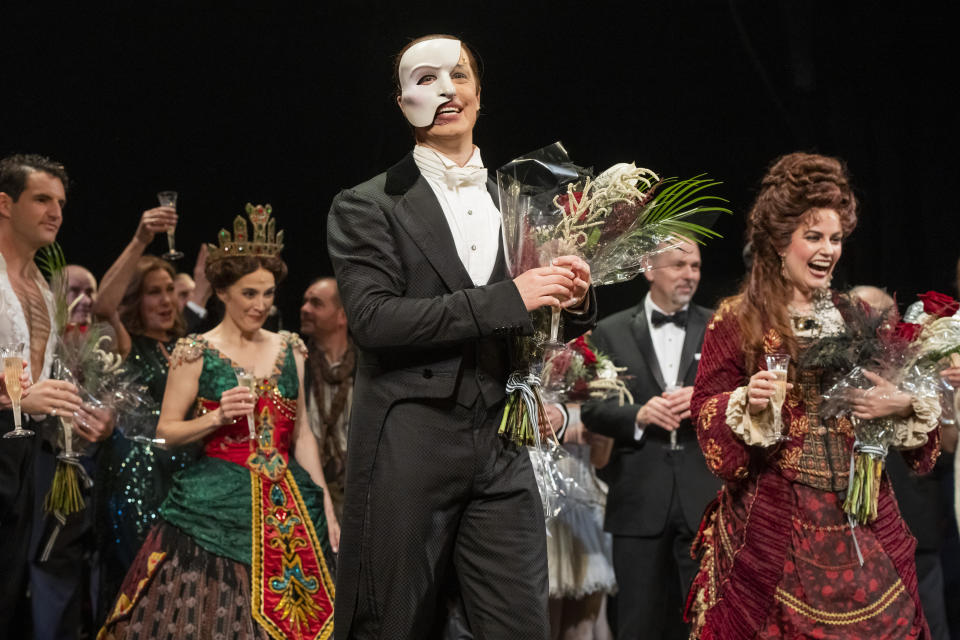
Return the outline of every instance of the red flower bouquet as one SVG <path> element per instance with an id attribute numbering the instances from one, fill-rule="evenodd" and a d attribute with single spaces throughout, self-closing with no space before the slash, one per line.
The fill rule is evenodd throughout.
<path id="1" fill-rule="evenodd" d="M 960 303 L 948 296 L 935 291 L 929 291 L 918 296 L 923 305 L 923 309 L 926 314 L 932 315 L 940 318 L 949 317 L 955 315 L 960 307 Z"/>
<path id="2" fill-rule="evenodd" d="M 616 394 L 620 395 L 621 403 L 626 399 L 632 403 L 632 397 L 619 375 L 624 369 L 616 367 L 609 356 L 596 350 L 585 336 L 581 336 L 567 344 L 563 349 L 553 350 L 547 357 L 542 373 L 543 388 L 550 398 L 558 402 L 584 402 L 592 398 L 602 398 Z"/>

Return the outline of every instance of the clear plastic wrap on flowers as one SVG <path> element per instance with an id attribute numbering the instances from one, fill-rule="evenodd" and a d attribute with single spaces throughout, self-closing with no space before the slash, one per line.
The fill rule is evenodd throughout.
<path id="1" fill-rule="evenodd" d="M 122 358 L 114 349 L 115 338 L 111 327 L 105 323 L 94 323 L 81 329 L 73 328 L 66 330 L 57 347 L 57 361 L 61 376 L 76 384 L 85 403 L 97 408 L 108 409 L 115 414 L 116 428 L 129 438 L 162 444 L 155 439 L 157 406 L 133 369 L 125 365 Z"/>
<path id="2" fill-rule="evenodd" d="M 544 394 L 551 400 L 557 402 L 584 402 L 591 399 L 602 399 L 613 396 L 619 396 L 621 405 L 625 402 L 632 403 L 633 399 L 621 377 L 625 369 L 616 367 L 612 360 L 605 354 L 597 350 L 584 335 L 557 349 L 552 349 L 547 352 L 541 377 Z"/>
<path id="3" fill-rule="evenodd" d="M 588 262 L 593 286 L 627 281 L 650 267 L 650 256 L 675 246 L 681 236 L 695 241 L 719 235 L 691 218 L 698 215 L 712 215 L 729 210 L 717 205 L 726 201 L 703 192 L 719 183 L 699 177 L 689 180 L 660 179 L 654 172 L 629 164 L 619 163 L 595 177 L 589 169 L 574 164 L 562 144 L 557 142 L 513 160 L 497 171 L 504 246 L 508 268 L 514 277 L 534 268 L 550 265 L 552 260 L 563 255 L 575 255 Z M 546 341 L 541 334 L 522 339 L 514 353 L 515 370 L 508 383 L 509 395 L 500 434 L 520 445 L 531 444 L 533 421 L 527 407 L 535 403 L 520 400 L 526 394 L 540 401 L 540 378 L 534 374 L 534 360 L 559 346 L 561 311 L 551 307 Z M 534 313 L 534 325 L 540 328 L 541 315 Z"/>
<path id="4" fill-rule="evenodd" d="M 901 322 L 895 307 L 880 316 L 871 315 L 858 306 L 854 308 L 848 321 L 847 334 L 834 339 L 834 345 L 827 339 L 817 346 L 817 351 L 843 354 L 853 367 L 824 393 L 821 415 L 826 418 L 849 414 L 854 429 L 855 441 L 851 462 L 850 483 L 844 505 L 852 523 L 868 524 L 876 518 L 879 486 L 887 451 L 896 441 L 896 421 L 890 417 L 862 420 L 854 417 L 852 407 L 865 393 L 886 398 L 906 392 L 916 402 L 939 408 L 944 402 L 944 391 L 938 369 L 938 361 L 960 350 L 960 322 L 951 316 L 957 311 L 957 302 L 933 291 L 923 295 L 924 311 L 912 305 L 907 317 L 914 322 Z M 867 377 L 866 370 L 880 377 L 880 381 Z"/>
<path id="5" fill-rule="evenodd" d="M 540 447 L 528 447 L 546 520 L 557 517 L 561 512 L 581 505 L 594 506 L 602 503 L 603 496 L 597 492 L 588 475 L 584 473 L 584 464 L 553 440 Z"/>
<path id="6" fill-rule="evenodd" d="M 578 255 L 590 265 L 594 286 L 630 280 L 649 268 L 651 256 L 671 248 L 683 237 L 696 241 L 718 235 L 703 224 L 718 213 L 730 211 L 719 205 L 726 201 L 705 191 L 721 183 L 699 176 L 687 180 L 661 179 L 654 171 L 620 162 L 594 177 L 590 170 L 573 164 L 562 144 L 557 142 L 512 161 L 497 171 L 506 254 L 511 273 L 515 276 L 529 269 L 546 265 L 554 258 L 563 255 Z"/>

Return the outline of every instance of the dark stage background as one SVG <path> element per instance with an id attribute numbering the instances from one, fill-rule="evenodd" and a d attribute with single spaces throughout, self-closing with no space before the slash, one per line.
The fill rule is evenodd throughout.
<path id="1" fill-rule="evenodd" d="M 291 276 L 280 292 L 287 327 L 296 328 L 298 300 L 308 279 L 332 272 L 325 250 L 325 219 L 333 194 L 389 167 L 411 147 L 412 139 L 391 94 L 391 57 L 408 39 L 431 32 L 456 33 L 475 47 L 484 61 L 483 112 L 475 136 L 489 167 L 560 138 L 579 163 L 601 168 L 632 159 L 665 175 L 688 176 L 706 171 L 719 179 L 735 213 L 717 225 L 725 237 L 707 247 L 699 302 L 709 304 L 734 291 L 741 276 L 742 221 L 764 169 L 775 156 L 797 149 L 840 155 L 849 162 L 862 204 L 860 226 L 845 247 L 836 285 L 877 284 L 898 292 L 903 302 L 932 287 L 952 294 L 958 248 L 954 189 L 957 110 L 945 97 L 956 80 L 953 27 L 945 17 L 912 4 L 887 12 L 874 3 L 701 1 L 697 2 L 464 2 L 432 4 L 356 2 L 296 7 L 279 3 L 254 9 L 212 8 L 197 2 L 140 2 L 132 9 L 90 2 L 67 9 L 55 3 L 6 5 L 2 13 L 3 90 L 0 153 L 40 152 L 65 162 L 74 180 L 60 238 L 69 259 L 102 274 L 132 235 L 141 211 L 155 205 L 155 191 L 172 188 L 181 192 L 178 244 L 189 254 L 179 270 L 190 270 L 197 248 L 242 211 L 245 202 L 271 203 L 285 233 Z M 603 314 L 634 304 L 645 288 L 641 280 L 600 291 Z"/>

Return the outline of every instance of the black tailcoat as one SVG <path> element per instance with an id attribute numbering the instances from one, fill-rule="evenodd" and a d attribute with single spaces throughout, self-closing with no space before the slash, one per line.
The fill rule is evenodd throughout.
<path id="1" fill-rule="evenodd" d="M 336 638 L 348 638 L 357 610 L 363 610 L 370 591 L 361 585 L 361 561 L 373 547 L 394 544 L 389 531 L 370 531 L 371 482 L 387 465 L 380 443 L 393 439 L 414 429 L 403 416 L 423 415 L 416 405 L 431 411 L 431 428 L 452 431 L 466 418 L 458 407 L 480 406 L 495 410 L 503 405 L 505 381 L 510 372 L 509 343 L 513 336 L 531 334 L 534 328 L 517 289 L 507 274 L 502 245 L 491 283 L 476 288 L 461 262 L 440 203 L 415 164 L 411 153 L 388 171 L 352 189 L 342 191 L 334 200 L 329 217 L 328 244 L 351 334 L 359 350 L 349 434 L 346 489 L 337 580 Z M 596 301 L 591 291 L 588 314 L 566 314 L 566 337 L 574 337 L 589 328 L 595 320 Z M 428 468 L 443 456 L 412 448 L 402 453 L 412 467 Z M 395 495 L 394 504 L 411 506 L 398 512 L 415 517 L 424 495 Z M 401 580 L 419 580 L 423 577 L 401 575 Z M 488 181 L 488 188 L 496 201 L 495 187 Z M 469 502 L 470 495 L 449 497 Z M 436 407 L 450 407 L 450 412 L 438 412 Z"/>

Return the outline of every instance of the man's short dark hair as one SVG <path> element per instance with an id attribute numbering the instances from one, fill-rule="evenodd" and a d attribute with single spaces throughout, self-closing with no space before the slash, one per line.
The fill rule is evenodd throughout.
<path id="1" fill-rule="evenodd" d="M 32 172 L 39 171 L 44 172 L 59 179 L 62 183 L 65 191 L 69 188 L 69 181 L 66 171 L 63 165 L 44 156 L 36 154 L 13 154 L 0 160 L 0 192 L 4 192 L 16 202 L 26 188 L 28 177 Z"/>

